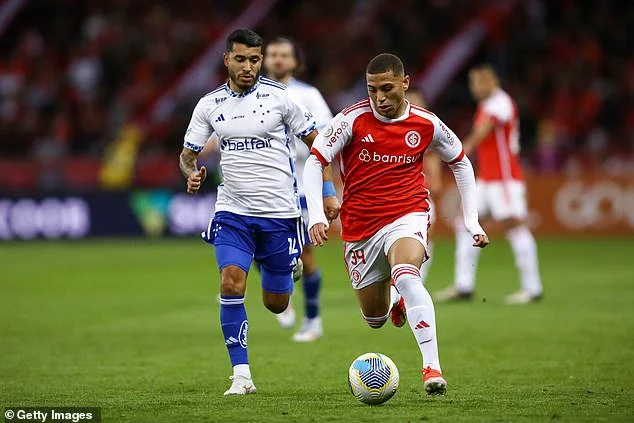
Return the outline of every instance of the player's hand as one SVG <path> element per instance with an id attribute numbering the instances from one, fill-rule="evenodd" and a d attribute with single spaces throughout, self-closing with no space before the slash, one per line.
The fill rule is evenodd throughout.
<path id="1" fill-rule="evenodd" d="M 329 222 L 331 222 L 338 217 L 340 210 L 341 206 L 339 201 L 336 196 L 329 196 L 324 198 L 323 199 L 324 211 L 327 218 Z"/>
<path id="2" fill-rule="evenodd" d="M 474 242 L 473 246 L 476 247 L 482 248 L 486 247 L 489 243 L 488 235 L 484 234 L 478 234 L 473 236 Z"/>
<path id="3" fill-rule="evenodd" d="M 315 246 L 323 246 L 324 242 L 328 240 L 327 231 L 327 226 L 323 223 L 317 223 L 311 227 L 309 231 L 309 236 L 311 243 Z"/>
<path id="4" fill-rule="evenodd" d="M 203 165 L 198 171 L 194 172 L 188 177 L 187 182 L 187 194 L 196 194 L 200 188 L 202 183 L 206 177 L 206 169 Z"/>

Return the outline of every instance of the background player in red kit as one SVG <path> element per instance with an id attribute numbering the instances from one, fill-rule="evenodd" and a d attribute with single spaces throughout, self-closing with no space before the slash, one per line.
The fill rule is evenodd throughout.
<path id="1" fill-rule="evenodd" d="M 423 377 L 425 390 L 430 394 L 444 394 L 447 384 L 442 376 L 438 352 L 433 302 L 422 282 L 419 269 L 427 257 L 427 230 L 430 224 L 428 191 L 424 186 L 422 154 L 430 147 L 452 168 L 461 195 L 466 228 L 471 233 L 474 248 L 488 245 L 488 238 L 478 223 L 475 181 L 471 164 L 463 152 L 461 142 L 435 115 L 406 101 L 403 96 L 409 85 L 401 60 L 392 54 L 381 54 L 370 61 L 366 70 L 367 86 L 370 97 L 345 109 L 335 117 L 314 143 L 304 171 L 305 188 L 309 212 L 309 234 L 314 245 L 322 245 L 327 238 L 328 222 L 321 203 L 322 169 L 340 155 L 339 160 L 344 187 L 341 217 L 346 266 L 365 320 L 373 328 L 380 328 L 391 314 L 393 323 L 401 327 L 408 318 L 423 357 Z M 390 278 L 396 287 L 391 289 Z"/>
<path id="2" fill-rule="evenodd" d="M 527 211 L 524 177 L 519 162 L 519 120 L 516 106 L 508 94 L 500 88 L 498 76 L 490 65 L 482 65 L 472 69 L 469 74 L 469 84 L 472 95 L 478 102 L 473 131 L 464 141 L 464 150 L 467 155 L 474 151 L 477 153 L 478 175 L 478 208 L 479 214 L 502 225 L 513 250 L 516 265 L 520 274 L 520 290 L 506 298 L 507 304 L 523 304 L 540 299 L 542 294 L 542 287 L 538 266 L 536 241 L 525 223 Z M 479 254 L 479 250 L 470 248 L 470 236 L 461 225 L 456 225 L 455 282 L 453 286 L 437 294 L 436 298 L 440 301 L 451 301 L 471 298 L 475 288 L 475 276 Z"/>

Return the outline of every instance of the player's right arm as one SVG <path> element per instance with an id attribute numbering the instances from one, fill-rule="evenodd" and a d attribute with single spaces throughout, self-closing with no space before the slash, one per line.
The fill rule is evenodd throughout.
<path id="1" fill-rule="evenodd" d="M 352 123 L 341 113 L 332 119 L 324 131 L 317 136 L 312 146 L 310 155 L 306 162 L 304 172 L 304 187 L 309 215 L 309 236 L 312 244 L 321 246 L 327 239 L 327 232 L 329 225 L 329 218 L 325 215 L 322 202 L 323 169 L 329 165 L 352 137 Z"/>
<path id="2" fill-rule="evenodd" d="M 197 167 L 197 159 L 198 155 L 203 149 L 207 141 L 213 133 L 213 128 L 207 117 L 204 97 L 197 104 L 192 114 L 192 117 L 184 138 L 183 149 L 180 155 L 179 164 L 182 173 L 187 179 L 187 193 L 194 194 L 200 189 L 202 183 L 206 177 L 206 169 L 203 165 L 199 170 Z"/>

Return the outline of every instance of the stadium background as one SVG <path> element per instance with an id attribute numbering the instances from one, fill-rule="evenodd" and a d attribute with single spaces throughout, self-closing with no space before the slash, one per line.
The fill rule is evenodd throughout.
<path id="1" fill-rule="evenodd" d="M 113 331 L 95 332 L 105 340 L 123 331 L 115 322 L 138 307 L 160 318 L 169 334 L 191 324 L 205 348 L 217 347 L 217 360 L 226 360 L 208 327 L 218 325 L 208 312 L 217 284 L 209 251 L 195 239 L 213 211 L 214 185 L 209 180 L 200 196 L 186 196 L 177 163 L 184 131 L 196 100 L 225 80 L 221 58 L 225 36 L 236 27 L 252 27 L 267 40 L 279 35 L 292 36 L 303 49 L 304 71 L 299 78 L 319 87 L 334 113 L 365 96 L 364 70 L 369 58 L 385 50 L 401 56 L 415 88 L 424 94 L 430 108 L 461 136 L 468 134 L 475 106 L 467 90 L 468 67 L 487 60 L 499 71 L 503 86 L 517 102 L 521 121 L 521 159 L 527 175 L 531 225 L 538 236 L 547 301 L 531 311 L 511 315 L 502 308 L 453 310 L 440 331 L 458 330 L 461 340 L 446 334 L 447 345 L 471 338 L 461 330 L 464 320 L 486 312 L 486 323 L 509 335 L 526 332 L 535 339 L 554 337 L 545 328 L 562 318 L 569 326 L 557 333 L 564 347 L 560 355 L 574 361 L 545 366 L 551 375 L 564 368 L 595 364 L 606 374 L 604 395 L 574 409 L 574 398 L 555 411 L 532 397 L 501 412 L 493 402 L 474 415 L 469 400 L 460 409 L 464 418 L 516 420 L 548 417 L 591 421 L 632 417 L 632 365 L 632 301 L 634 212 L 634 106 L 633 3 L 621 1 L 513 0 L 240 1 L 60 0 L 5 0 L 0 6 L 0 276 L 2 289 L 2 333 L 4 344 L 0 404 L 98 404 L 118 411 L 113 421 L 149 421 L 162 412 L 176 413 L 168 405 L 141 397 L 136 404 L 123 405 L 97 389 L 83 391 L 68 381 L 83 369 L 73 354 L 58 362 L 40 361 L 38 340 L 24 331 L 67 336 L 71 345 L 82 345 L 90 329 L 81 326 L 90 310 L 63 313 L 51 303 L 72 309 L 83 300 L 101 302 L 95 309 Z M 448 174 L 442 191 L 434 194 L 439 218 L 433 234 L 439 240 L 430 280 L 435 289 L 451 281 L 452 243 L 448 224 L 456 210 L 456 194 Z M 341 352 L 342 362 L 378 345 L 367 340 L 381 338 L 361 327 L 349 288 L 340 282 L 341 288 L 325 288 L 325 314 L 331 306 L 336 318 L 326 314 L 326 329 L 347 337 L 342 319 L 351 319 L 350 330 L 362 332 L 355 347 Z M 510 290 L 515 279 L 509 251 L 504 246 L 483 260 L 483 301 Z M 273 322 L 254 298 L 247 309 L 272 327 L 252 334 L 253 343 L 280 336 Z M 345 279 L 337 242 L 321 253 L 331 278 Z M 117 347 L 135 349 L 120 360 L 135 363 L 135 354 L 150 347 L 177 353 L 159 342 L 139 346 L 132 337 Z M 606 345 L 606 357 L 570 353 L 592 348 L 575 340 L 594 336 Z M 520 365 L 507 356 L 506 369 L 528 378 L 535 366 L 526 357 Z M 345 415 L 350 400 L 344 395 L 332 399 L 332 420 Z M 172 281 L 200 280 L 187 289 L 202 300 L 192 305 Z M 567 394 L 601 391 L 570 376 Z M 194 307 L 197 311 L 167 322 L 161 311 L 180 308 Z M 490 345 L 477 338 L 468 349 L 473 358 Z M 93 370 L 109 348 L 105 341 L 94 349 Z M 24 377 L 24 366 L 34 366 L 51 377 L 44 384 L 35 372 Z M 202 416 L 239 421 L 224 408 L 214 416 L 213 408 Z M 477 377 L 464 369 L 473 387 L 459 393 L 477 395 Z M 609 332 L 594 332 L 579 321 L 602 323 Z M 397 404 L 415 393 L 414 380 L 405 392 L 390 402 Z M 65 383 L 44 387 L 62 367 Z M 226 374 L 209 370 L 223 388 Z M 201 158 L 212 169 L 216 168 L 214 155 Z M 431 416 L 442 417 L 446 411 L 432 405 Z M 161 330 L 141 321 L 140 332 Z M 148 299 L 141 305 L 130 302 L 129 295 Z M 52 240 L 95 238 L 73 244 Z M 213 391 L 199 375 L 202 384 L 191 389 Z M 339 385 L 339 381 L 317 386 L 325 391 Z M 332 373 L 334 379 L 345 373 L 345 366 Z M 170 295 L 182 303 L 165 305 Z M 487 364 L 500 358 L 480 355 Z M 268 410 L 265 400 L 253 410 Z M 43 344 L 64 357 L 51 342 Z M 538 380 L 531 380 L 534 389 L 543 389 Z M 144 400 L 155 406 L 141 411 Z M 182 270 L 192 256 L 198 261 Z M 206 362 L 205 349 L 197 359 Z M 104 383 L 106 376 L 88 382 Z M 312 392 L 300 384 L 300 393 Z M 284 343 L 289 355 L 297 353 Z"/>

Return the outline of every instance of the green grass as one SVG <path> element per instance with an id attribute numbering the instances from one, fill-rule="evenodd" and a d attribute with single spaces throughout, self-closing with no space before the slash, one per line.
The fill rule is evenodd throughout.
<path id="1" fill-rule="evenodd" d="M 469 304 L 436 306 L 441 359 L 450 390 L 444 398 L 423 395 L 418 348 L 408 328 L 397 329 L 389 325 L 377 331 L 368 328 L 363 321 L 346 278 L 339 243 L 318 250 L 324 276 L 323 313 L 326 336 L 316 344 L 300 345 L 290 342 L 292 332 L 282 330 L 261 303 L 257 275 L 250 277 L 247 306 L 250 322 L 248 343 L 257 395 L 225 398 L 221 395 L 229 385 L 230 366 L 218 321 L 219 307 L 215 300 L 219 282 L 212 249 L 197 240 L 149 242 L 115 241 L 0 245 L 0 407 L 36 405 L 77 405 L 102 407 L 104 422 L 369 421 L 468 421 L 634 421 L 634 242 L 627 240 L 582 239 L 578 240 L 542 240 L 538 243 L 546 296 L 542 303 L 516 308 L 502 306 L 503 296 L 519 286 L 509 247 L 503 242 L 491 245 L 481 257 L 477 299 Z M 388 354 L 400 368 L 401 382 L 397 395 L 384 405 L 372 407 L 357 402 L 347 390 L 347 368 L 355 357 L 370 350 Z M 452 243 L 442 240 L 436 244 L 435 260 L 428 283 L 431 291 L 444 287 L 452 279 Z M 301 307 L 300 295 L 294 303 Z"/>

